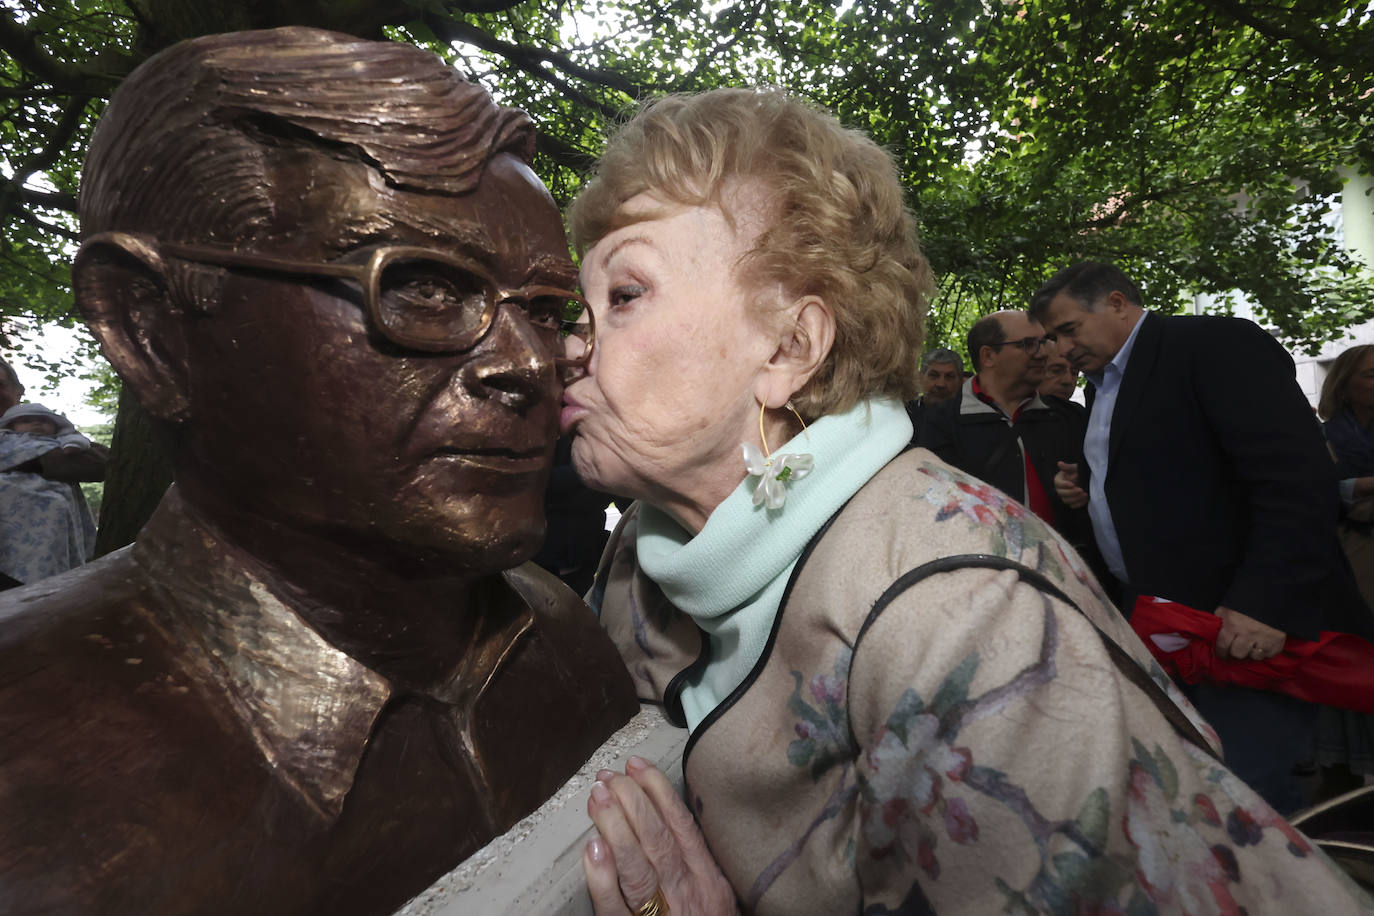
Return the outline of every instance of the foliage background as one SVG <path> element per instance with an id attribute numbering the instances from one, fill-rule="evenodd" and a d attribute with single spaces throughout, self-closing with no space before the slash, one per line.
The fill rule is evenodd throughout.
<path id="1" fill-rule="evenodd" d="M 135 65 L 176 40 L 210 32 L 298 23 L 430 46 L 505 102 L 529 110 L 541 128 L 537 169 L 561 202 L 575 193 L 609 130 L 637 100 L 656 94 L 752 83 L 778 84 L 828 107 L 890 148 L 900 167 L 939 281 L 930 313 L 929 343 L 957 346 L 969 322 L 998 307 L 1017 307 L 1052 270 L 1084 256 L 1114 260 L 1140 281 L 1150 305 L 1170 311 L 1205 293 L 1223 310 L 1243 298 L 1290 347 L 1311 351 L 1374 315 L 1374 282 L 1344 247 L 1330 215 L 1341 189 L 1340 166 L 1368 173 L 1374 163 L 1374 3 L 1324 0 L 926 0 L 922 2 L 775 0 L 706 3 L 467 0 L 0 0 L 0 347 L 44 373 L 104 372 L 106 406 L 118 397 L 108 370 L 46 363 L 22 328 L 75 322 L 66 270 L 77 236 L 76 197 L 86 141 L 111 92 Z"/>
<path id="2" fill-rule="evenodd" d="M 773 0 L 731 3 L 609 3 L 412 0 L 255 0 L 0 0 L 0 220 L 0 334 L 15 333 L 6 315 L 67 324 L 74 321 L 66 278 L 82 154 L 105 100 L 131 67 L 174 40 L 211 31 L 300 23 L 429 45 L 507 102 L 528 109 L 541 125 L 540 170 L 561 202 L 573 195 L 611 125 L 637 100 L 648 95 L 746 83 L 777 83 L 814 99 L 889 146 L 900 163 L 940 284 L 931 324 L 931 340 L 943 342 L 976 314 L 1017 303 L 1056 266 L 1081 256 L 1111 258 L 1139 277 L 1155 305 L 1169 308 L 1193 293 L 1245 294 L 1261 319 L 1292 345 L 1312 347 L 1374 313 L 1374 295 L 1327 219 L 1340 188 L 1339 165 L 1369 169 L 1374 153 L 1370 113 L 1374 108 L 1374 4 L 1345 2 L 1240 2 L 1236 0 L 1146 0 L 1101 4 L 1062 0 L 942 0 L 840 4 Z"/>

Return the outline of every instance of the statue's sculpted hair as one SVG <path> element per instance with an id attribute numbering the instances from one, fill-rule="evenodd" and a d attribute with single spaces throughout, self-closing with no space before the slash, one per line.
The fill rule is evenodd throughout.
<path id="1" fill-rule="evenodd" d="M 182 42 L 155 55 L 132 73 L 116 91 L 92 138 L 84 168 L 79 207 L 83 237 L 105 231 L 154 232 L 166 240 L 236 243 L 257 239 L 270 223 L 273 190 L 265 179 L 263 148 L 312 148 L 365 163 L 393 187 L 456 196 L 473 190 L 489 158 L 503 151 L 531 161 L 535 129 L 525 113 L 496 105 L 482 88 L 465 80 L 433 54 L 403 43 L 366 41 L 338 33 L 294 27 L 266 31 L 213 35 Z"/>
<path id="2" fill-rule="evenodd" d="M 823 366 L 792 400 L 807 418 L 846 411 L 862 398 L 884 395 L 906 400 L 916 396 L 927 298 L 931 277 L 892 157 L 865 134 L 844 128 L 833 115 L 776 89 L 719 89 L 695 95 L 671 95 L 647 103 L 612 136 L 594 174 L 568 214 L 574 246 L 582 253 L 609 233 L 633 221 L 622 208 L 626 201 L 645 191 L 668 204 L 718 206 L 727 218 L 742 216 L 740 209 L 761 204 L 757 222 L 762 228 L 749 250 L 732 269 L 761 298 L 779 288 L 791 297 L 817 295 L 831 307 L 836 319 L 836 341 Z"/>

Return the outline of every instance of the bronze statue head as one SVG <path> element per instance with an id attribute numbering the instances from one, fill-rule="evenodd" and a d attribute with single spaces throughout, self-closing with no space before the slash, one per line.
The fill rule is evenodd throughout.
<path id="1" fill-rule="evenodd" d="M 131 547 L 2 598 L 0 721 L 33 737 L 0 763 L 0 847 L 0 896 L 20 912 L 389 913 L 550 796 L 638 706 L 628 674 L 592 614 L 557 579 L 525 562 L 543 534 L 542 498 L 555 442 L 560 371 L 588 358 L 591 328 L 563 323 L 580 303 L 558 209 L 530 169 L 533 125 L 416 47 L 297 28 L 212 36 L 178 44 L 140 66 L 117 92 L 93 136 L 81 189 L 83 244 L 72 266 L 75 296 L 108 357 L 145 409 L 176 430 L 176 483 Z M 99 760 L 99 767 L 53 768 L 50 760 Z"/>
<path id="2" fill-rule="evenodd" d="M 149 412 L 180 427 L 176 478 L 187 498 L 313 534 L 373 554 L 489 573 L 530 556 L 542 535 L 541 498 L 557 430 L 558 381 L 550 332 L 576 278 L 556 205 L 530 169 L 534 127 L 523 113 L 499 106 L 433 55 L 413 47 L 300 28 L 206 37 L 176 45 L 141 66 L 117 91 L 92 138 L 80 192 L 83 246 L 73 268 L 76 298 L 115 367 Z M 467 302 L 456 313 L 443 302 Z"/>

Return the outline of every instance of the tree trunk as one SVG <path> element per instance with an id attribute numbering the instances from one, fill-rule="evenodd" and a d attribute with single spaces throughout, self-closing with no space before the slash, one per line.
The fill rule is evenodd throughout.
<path id="1" fill-rule="evenodd" d="M 131 543 L 150 516 L 173 479 L 173 435 L 145 412 L 126 384 L 121 390 L 110 459 L 107 469 L 95 554 L 100 556 Z"/>

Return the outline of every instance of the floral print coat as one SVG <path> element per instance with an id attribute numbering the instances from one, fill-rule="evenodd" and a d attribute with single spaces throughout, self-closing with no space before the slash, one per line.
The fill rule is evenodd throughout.
<path id="1" fill-rule="evenodd" d="M 798 566 L 762 657 L 741 686 L 696 728 L 683 757 L 687 800 L 745 912 L 763 914 L 1069 913 L 1074 914 L 1374 914 L 1374 905 L 1317 849 L 1204 750 L 1182 739 L 1148 696 L 1119 673 L 1085 614 L 1156 680 L 1214 745 L 1214 734 L 1175 690 L 1073 551 L 1023 506 L 921 450 L 901 454 L 859 491 Z M 676 685 L 703 652 L 704 639 L 691 619 L 672 607 L 634 561 L 635 512 L 624 518 L 597 576 L 603 622 L 621 649 L 643 698 L 665 702 L 675 716 Z M 902 574 L 938 557 L 992 553 L 1037 570 L 1073 599 L 1081 612 L 1003 570 L 959 569 L 906 585 Z"/>

